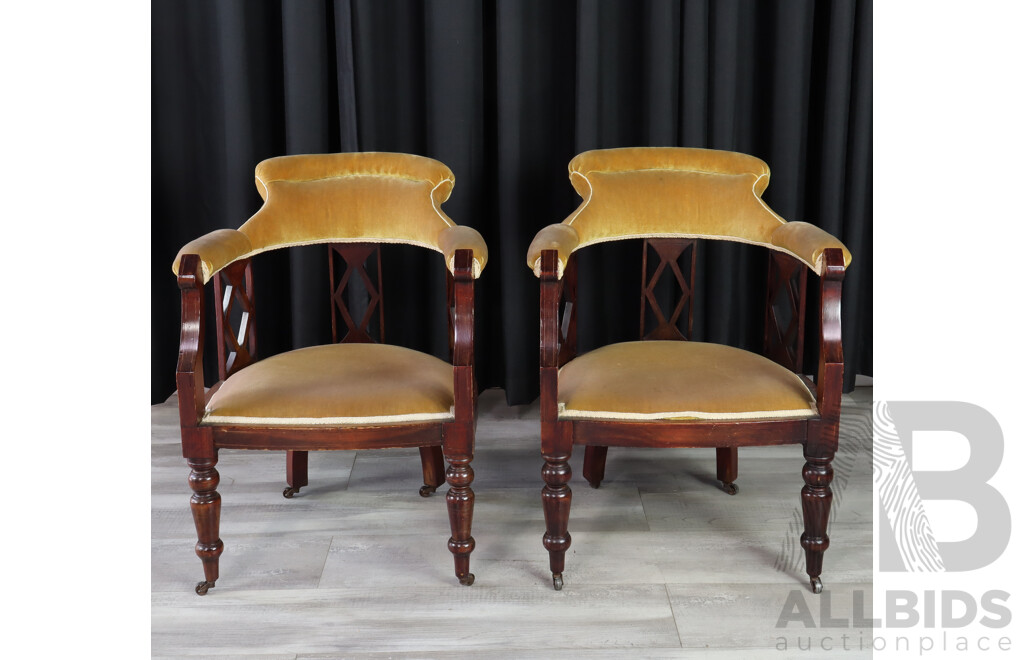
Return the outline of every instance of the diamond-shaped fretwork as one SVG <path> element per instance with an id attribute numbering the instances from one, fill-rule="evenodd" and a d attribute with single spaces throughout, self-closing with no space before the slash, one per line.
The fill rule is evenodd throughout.
<path id="1" fill-rule="evenodd" d="M 329 248 L 332 301 L 332 328 L 333 338 L 336 343 L 372 343 L 376 341 L 372 335 L 374 316 L 378 316 L 377 332 L 379 341 L 384 341 L 384 326 L 382 296 L 381 262 L 378 244 L 331 244 Z M 371 278 L 366 268 L 368 260 L 376 254 L 376 282 Z M 346 267 L 338 278 L 337 273 L 341 271 L 339 257 Z M 339 316 L 345 327 L 338 323 Z"/>
<path id="2" fill-rule="evenodd" d="M 772 252 L 769 265 L 768 288 L 765 328 L 765 355 L 771 359 L 797 373 L 801 373 L 804 341 L 804 319 L 807 270 L 801 262 L 783 253 Z"/>
<path id="3" fill-rule="evenodd" d="M 645 340 L 686 340 L 692 336 L 693 322 L 693 312 L 692 289 L 695 277 L 696 261 L 696 240 L 668 238 L 666 239 L 644 239 L 643 270 L 640 335 Z M 667 269 L 672 273 L 678 286 L 678 296 L 671 316 L 667 318 L 659 302 L 657 292 L 659 282 Z M 648 254 L 652 248 L 660 262 L 649 276 Z M 644 333 L 649 310 L 653 315 L 655 326 L 650 332 Z M 685 333 L 680 327 L 681 317 L 685 323 Z"/>
<path id="4" fill-rule="evenodd" d="M 246 259 L 229 265 L 218 273 L 214 280 L 217 332 L 218 338 L 218 365 L 219 376 L 222 381 L 240 369 L 254 362 L 256 357 L 255 333 L 253 323 L 255 317 L 252 281 L 251 260 Z"/>

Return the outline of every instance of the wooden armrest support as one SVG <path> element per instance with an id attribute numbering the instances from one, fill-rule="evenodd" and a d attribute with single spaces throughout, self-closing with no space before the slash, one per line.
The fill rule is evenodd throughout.
<path id="1" fill-rule="evenodd" d="M 558 249 L 545 249 L 540 254 L 540 386 L 541 418 L 542 422 L 557 422 L 557 386 L 560 339 L 560 327 L 558 311 L 562 290 L 562 283 L 559 279 L 560 272 L 559 253 Z"/>
<path id="2" fill-rule="evenodd" d="M 475 417 L 476 388 L 474 372 L 474 270 L 473 249 L 457 249 L 454 254 L 452 276 L 453 302 L 452 323 L 452 359 L 454 375 L 454 400 L 456 421 L 472 423 Z"/>
<path id="3" fill-rule="evenodd" d="M 196 254 L 186 254 L 181 257 L 177 279 L 182 301 L 181 324 L 179 355 L 176 371 L 176 380 L 180 420 L 182 428 L 197 427 L 205 411 L 203 363 L 204 329 L 203 306 L 204 302 L 203 291 L 204 282 L 200 257 Z"/>
<path id="4" fill-rule="evenodd" d="M 843 380 L 843 356 L 841 332 L 841 304 L 842 282 L 845 275 L 845 264 L 843 250 L 836 248 L 827 248 L 822 255 L 822 270 L 820 276 L 821 295 L 820 299 L 819 350 L 819 362 L 816 383 L 816 395 L 819 412 L 823 420 L 829 421 L 838 420 Z"/>
<path id="5" fill-rule="evenodd" d="M 549 367 L 557 367 L 559 340 L 558 308 L 561 294 L 561 286 L 559 279 L 558 250 L 548 249 L 541 253 L 540 281 L 541 285 L 540 312 L 541 350 L 540 359 L 542 368 Z"/>

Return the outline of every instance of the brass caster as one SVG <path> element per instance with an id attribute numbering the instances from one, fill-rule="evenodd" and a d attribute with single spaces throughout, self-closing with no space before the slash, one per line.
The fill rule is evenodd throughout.
<path id="1" fill-rule="evenodd" d="M 424 498 L 428 497 L 437 490 L 437 486 L 423 485 L 419 490 L 419 495 Z"/>
<path id="2" fill-rule="evenodd" d="M 195 590 L 196 594 L 201 596 L 206 595 L 209 589 L 215 587 L 215 581 L 203 581 L 196 584 Z"/>
<path id="3" fill-rule="evenodd" d="M 561 573 L 552 573 L 553 582 L 554 590 L 558 591 L 562 590 L 563 586 L 563 579 Z"/>
<path id="4" fill-rule="evenodd" d="M 288 486 L 283 491 L 283 496 L 288 499 L 290 499 L 299 492 L 300 488 Z"/>
<path id="5" fill-rule="evenodd" d="M 814 594 L 818 594 L 822 593 L 823 589 L 823 585 L 820 577 L 814 577 L 810 579 L 810 585 L 811 589 Z"/>
<path id="6" fill-rule="evenodd" d="M 466 586 L 470 586 L 474 583 L 475 579 L 475 574 L 469 573 L 464 576 L 458 578 L 461 585 Z"/>
<path id="7" fill-rule="evenodd" d="M 727 494 L 732 495 L 736 495 L 738 492 L 738 486 L 734 483 L 727 483 L 723 482 L 723 488 Z"/>

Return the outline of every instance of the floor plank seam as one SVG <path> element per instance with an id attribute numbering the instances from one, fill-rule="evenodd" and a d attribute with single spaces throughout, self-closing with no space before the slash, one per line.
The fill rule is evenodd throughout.
<path id="1" fill-rule="evenodd" d="M 316 586 L 313 588 L 319 589 L 327 562 L 329 559 L 330 553 L 335 537 L 331 536 L 330 542 L 328 545 L 327 552 L 325 553 L 324 560 L 321 566 L 320 572 L 319 572 Z"/>
<path id="2" fill-rule="evenodd" d="M 640 501 L 642 511 L 644 516 L 644 520 L 647 526 L 647 532 L 651 533 L 654 531 L 651 526 L 650 520 L 648 516 L 646 504 L 645 505 L 643 494 L 639 486 L 636 487 L 637 495 Z"/>
<path id="3" fill-rule="evenodd" d="M 350 487 L 353 475 L 355 471 L 356 463 L 359 457 L 360 452 L 355 450 L 352 463 L 349 469 L 348 477 L 344 486 L 343 490 L 348 491 Z"/>
<path id="4" fill-rule="evenodd" d="M 662 583 L 668 602 L 679 641 L 680 648 L 683 648 L 683 641 L 681 631 L 679 628 L 679 623 L 674 611 L 674 607 L 672 604 L 671 594 L 669 592 L 667 583 Z"/>

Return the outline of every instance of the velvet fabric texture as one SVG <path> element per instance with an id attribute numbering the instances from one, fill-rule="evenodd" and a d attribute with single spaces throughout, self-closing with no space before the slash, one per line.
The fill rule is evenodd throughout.
<path id="1" fill-rule="evenodd" d="M 429 248 L 444 254 L 447 267 L 453 271 L 454 251 L 463 248 L 473 249 L 473 277 L 478 277 L 486 264 L 487 250 L 483 240 L 474 229 L 458 226 L 440 210 L 454 187 L 454 175 L 446 166 L 436 160 L 414 155 L 390 153 L 346 153 L 285 156 L 265 160 L 256 167 L 255 181 L 265 204 L 237 230 L 217 230 L 185 245 L 179 252 L 172 267 L 176 274 L 182 254 L 199 253 L 203 266 L 204 281 L 232 261 L 277 248 L 335 242 L 401 243 Z"/>
<path id="2" fill-rule="evenodd" d="M 383 344 L 350 343 L 317 346 L 294 350 L 263 359 L 230 376 L 210 398 L 203 424 L 246 424 L 295 426 L 353 424 L 381 424 L 452 419 L 451 409 L 454 403 L 452 366 L 438 358 L 406 348 Z"/>
<path id="3" fill-rule="evenodd" d="M 539 277 L 540 252 L 544 249 L 559 249 L 559 276 L 570 254 L 575 250 L 595 243 L 632 238 L 676 237 L 727 240 L 757 245 L 789 253 L 820 274 L 822 252 L 829 247 L 842 248 L 848 266 L 852 256 L 839 240 L 812 225 L 801 223 L 794 229 L 785 229 L 788 223 L 765 204 L 761 197 L 768 184 L 770 173 L 768 166 L 759 159 L 745 154 L 710 149 L 641 147 L 588 151 L 577 156 L 569 163 L 569 178 L 584 202 L 561 224 L 573 228 L 573 232 L 546 229 L 539 233 L 528 249 L 527 263 Z"/>
<path id="4" fill-rule="evenodd" d="M 798 376 L 767 358 L 730 346 L 690 341 L 642 341 L 612 344 L 577 357 L 561 368 L 558 382 L 559 417 L 563 419 L 615 419 L 619 420 L 698 419 L 736 420 L 792 418 L 805 418 L 818 415 L 814 397 Z"/>

